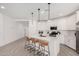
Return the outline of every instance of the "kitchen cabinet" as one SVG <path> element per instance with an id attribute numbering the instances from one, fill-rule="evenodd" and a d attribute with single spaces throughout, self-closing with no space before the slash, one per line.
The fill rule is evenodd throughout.
<path id="1" fill-rule="evenodd" d="M 64 37 L 65 45 L 69 46 L 71 48 L 76 50 L 76 42 L 75 31 L 66 31 L 66 34 L 65 32 Z"/>

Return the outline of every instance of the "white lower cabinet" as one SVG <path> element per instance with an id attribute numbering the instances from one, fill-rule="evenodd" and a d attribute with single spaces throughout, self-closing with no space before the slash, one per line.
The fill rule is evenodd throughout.
<path id="1" fill-rule="evenodd" d="M 76 50 L 76 41 L 75 32 L 73 31 L 69 32 L 67 32 L 65 36 L 64 34 L 64 44 L 70 47 L 71 48 Z"/>
<path id="2" fill-rule="evenodd" d="M 70 40 L 69 43 L 69 47 L 70 47 L 76 50 L 76 40 L 74 39 L 72 40 Z"/>

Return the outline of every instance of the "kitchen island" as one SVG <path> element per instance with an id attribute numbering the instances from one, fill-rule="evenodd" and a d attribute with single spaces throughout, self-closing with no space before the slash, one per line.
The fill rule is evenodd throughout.
<path id="1" fill-rule="evenodd" d="M 60 48 L 60 44 L 59 35 L 58 35 L 55 37 L 49 37 L 51 36 L 46 37 L 34 36 L 34 35 L 30 37 L 35 38 L 42 40 L 48 41 L 48 50 L 50 54 L 48 55 L 53 56 L 57 56 L 57 55 L 59 52 Z"/>

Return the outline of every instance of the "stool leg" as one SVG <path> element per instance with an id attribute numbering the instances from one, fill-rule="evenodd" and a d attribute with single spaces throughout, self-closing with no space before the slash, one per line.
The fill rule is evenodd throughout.
<path id="1" fill-rule="evenodd" d="M 34 43 L 34 57 L 36 54 L 36 43 Z"/>
<path id="2" fill-rule="evenodd" d="M 39 55 L 41 46 L 39 45 L 41 44 L 39 44 L 37 53 L 35 54 Z"/>
<path id="3" fill-rule="evenodd" d="M 30 48 L 30 54 L 33 46 L 33 43 L 31 41 L 30 44 L 31 45 Z"/>
<path id="4" fill-rule="evenodd" d="M 30 53 L 34 51 L 34 48 L 35 44 L 36 43 L 32 42 L 32 45 L 30 49 Z"/>
<path id="5" fill-rule="evenodd" d="M 39 45 L 38 55 L 40 56 L 41 50 L 41 45 Z"/>
<path id="6" fill-rule="evenodd" d="M 45 56 L 45 45 L 44 48 L 44 52 L 43 56 Z"/>

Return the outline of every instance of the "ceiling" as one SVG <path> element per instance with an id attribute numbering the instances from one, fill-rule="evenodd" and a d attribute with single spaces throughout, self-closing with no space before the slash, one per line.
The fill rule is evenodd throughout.
<path id="1" fill-rule="evenodd" d="M 5 8 L 6 9 L 1 9 L 0 7 L 0 12 L 13 18 L 20 19 L 24 19 L 31 20 L 32 18 L 32 13 L 31 15 L 32 11 L 34 13 L 33 18 L 33 19 L 37 20 L 38 18 L 38 10 L 36 9 L 40 8 L 41 11 L 39 12 L 41 12 L 40 17 L 41 20 L 47 20 L 48 19 L 47 15 L 48 17 L 48 4 L 46 3 L 0 3 L 0 6 L 4 6 Z M 53 3 L 55 4 L 51 3 L 50 8 L 51 12 L 50 10 L 50 18 L 56 18 L 62 16 L 68 15 L 68 14 L 72 13 L 78 9 L 79 9 L 79 4 L 77 3 Z"/>

